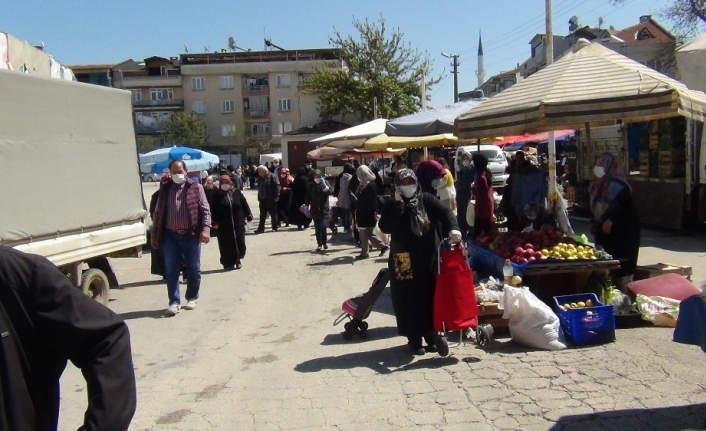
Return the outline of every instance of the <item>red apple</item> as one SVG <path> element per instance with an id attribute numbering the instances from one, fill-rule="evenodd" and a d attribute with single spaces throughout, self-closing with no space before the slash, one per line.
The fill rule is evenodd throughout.
<path id="1" fill-rule="evenodd" d="M 537 259 L 533 256 L 529 256 L 531 257 L 527 258 L 528 262 L 531 262 L 536 260 Z"/>
<path id="2" fill-rule="evenodd" d="M 538 251 L 535 251 L 533 257 L 536 259 L 540 259 L 542 257 L 542 253 Z"/>
<path id="3" fill-rule="evenodd" d="M 528 243 L 524 245 L 524 248 L 527 250 L 534 250 L 534 246 L 530 243 Z"/>
<path id="4" fill-rule="evenodd" d="M 522 257 L 518 258 L 517 260 L 519 264 L 524 264 L 528 262 L 528 260 L 526 258 Z"/>
<path id="5" fill-rule="evenodd" d="M 514 254 L 519 256 L 524 254 L 524 249 L 522 247 L 518 246 L 514 249 Z"/>

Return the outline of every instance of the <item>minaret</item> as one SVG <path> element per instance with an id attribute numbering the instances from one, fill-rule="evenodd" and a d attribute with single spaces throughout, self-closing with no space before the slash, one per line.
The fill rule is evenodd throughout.
<path id="1" fill-rule="evenodd" d="M 478 79 L 478 84 L 477 88 L 481 87 L 485 81 L 484 58 L 483 53 L 481 33 L 479 29 L 478 59 L 478 69 L 476 72 Z"/>

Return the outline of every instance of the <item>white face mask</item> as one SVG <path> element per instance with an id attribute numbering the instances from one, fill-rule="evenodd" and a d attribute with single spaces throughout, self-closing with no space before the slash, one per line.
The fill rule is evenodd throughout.
<path id="1" fill-rule="evenodd" d="M 220 185 L 220 187 L 223 191 L 227 191 L 230 190 L 230 185 L 228 184 L 224 184 Z"/>
<path id="2" fill-rule="evenodd" d="M 470 166 L 470 160 L 462 160 L 462 166 L 466 167 Z"/>
<path id="3" fill-rule="evenodd" d="M 186 179 L 186 175 L 184 174 L 172 174 L 171 178 L 174 183 L 177 184 L 181 184 L 185 183 Z"/>
<path id="4" fill-rule="evenodd" d="M 314 181 L 315 183 L 320 184 L 322 180 L 320 179 L 322 178 L 315 178 Z"/>
<path id="5" fill-rule="evenodd" d="M 594 166 L 594 175 L 599 179 L 604 177 L 605 175 L 605 170 L 603 166 Z"/>
<path id="6" fill-rule="evenodd" d="M 417 185 L 413 185 L 409 185 L 399 186 L 398 189 L 401 195 L 405 198 L 411 198 L 416 193 L 417 189 Z"/>

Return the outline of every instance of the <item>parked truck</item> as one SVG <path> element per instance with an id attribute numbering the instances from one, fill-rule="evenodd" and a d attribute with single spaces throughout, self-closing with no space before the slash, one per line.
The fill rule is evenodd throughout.
<path id="1" fill-rule="evenodd" d="M 146 240 L 146 212 L 140 177 L 132 118 L 130 93 L 126 91 L 0 69 L 0 201 L 0 244 L 46 257 L 60 268 L 83 291 L 103 303 L 108 303 L 110 287 L 118 287 L 118 282 L 109 262 L 108 257 L 139 257 Z"/>

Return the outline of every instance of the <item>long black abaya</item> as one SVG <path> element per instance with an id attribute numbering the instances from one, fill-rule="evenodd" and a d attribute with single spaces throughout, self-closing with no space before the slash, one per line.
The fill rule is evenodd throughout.
<path id="1" fill-rule="evenodd" d="M 289 217 L 289 223 L 294 225 L 308 227 L 312 220 L 308 218 L 298 210 L 305 203 L 309 181 L 309 177 L 306 168 L 302 167 L 298 171 L 294 182 L 291 187 L 292 189 L 290 210 Z"/>
<path id="2" fill-rule="evenodd" d="M 221 258 L 220 261 L 224 268 L 232 267 L 239 263 L 244 256 L 246 251 L 245 236 L 245 220 L 251 213 L 250 208 L 244 196 L 240 190 L 235 190 L 227 192 L 219 191 L 213 195 L 213 205 L 211 209 L 212 215 L 212 223 L 218 224 L 217 234 L 218 244 Z"/>

